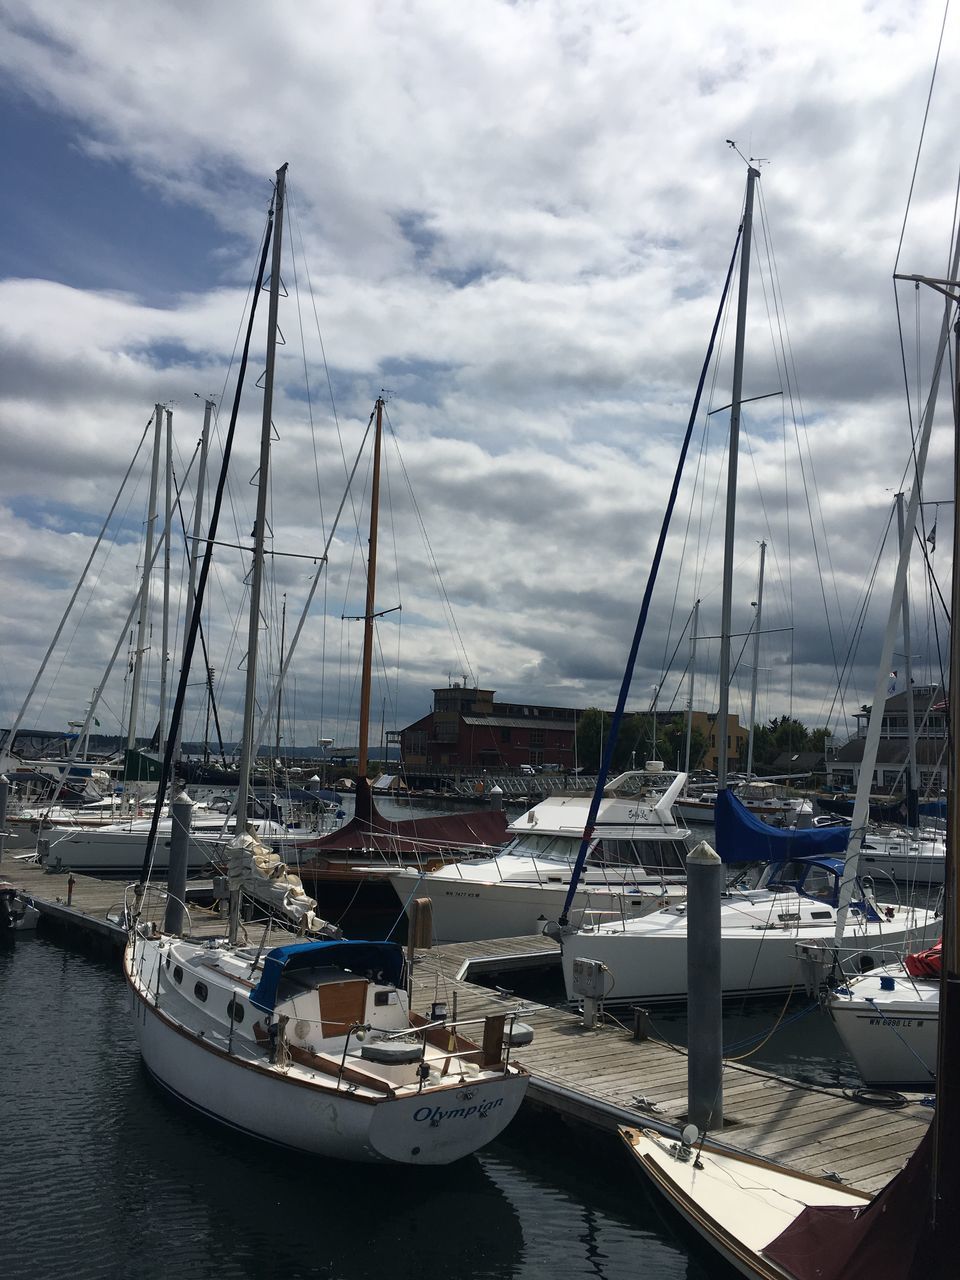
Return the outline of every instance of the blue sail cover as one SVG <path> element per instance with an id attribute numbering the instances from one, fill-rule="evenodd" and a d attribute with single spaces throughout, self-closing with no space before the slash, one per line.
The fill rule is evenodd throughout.
<path id="1" fill-rule="evenodd" d="M 850 833 L 849 826 L 792 830 L 774 828 L 754 815 L 727 789 L 718 794 L 715 804 L 716 851 L 725 863 L 769 861 L 782 861 L 798 857 L 845 853 Z"/>
<path id="2" fill-rule="evenodd" d="M 370 973 L 382 974 L 383 980 L 397 986 L 402 984 L 404 964 L 403 948 L 397 944 L 383 941 L 332 940 L 299 943 L 272 949 L 264 959 L 262 975 L 257 987 L 250 995 L 250 1004 L 271 1013 L 275 1007 L 280 980 L 285 973 L 296 970 L 332 966 L 346 969 L 359 975 Z"/>

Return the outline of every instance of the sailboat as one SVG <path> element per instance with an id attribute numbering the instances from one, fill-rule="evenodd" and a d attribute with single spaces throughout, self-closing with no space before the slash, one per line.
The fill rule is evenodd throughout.
<path id="1" fill-rule="evenodd" d="M 159 1083 L 182 1102 L 236 1130 L 300 1152 L 365 1162 L 441 1164 L 460 1158 L 495 1138 L 518 1111 L 528 1084 L 527 1072 L 510 1062 L 511 1017 L 502 1013 L 482 1020 L 482 1043 L 470 1041 L 437 1001 L 427 1019 L 412 1012 L 402 949 L 397 944 L 327 937 L 266 948 L 266 929 L 258 947 L 241 940 L 240 903 L 244 859 L 256 859 L 258 844 L 245 819 L 253 755 L 257 653 L 266 522 L 286 168 L 279 169 L 254 294 L 220 482 L 212 514 L 161 773 L 161 792 L 169 776 L 220 509 L 256 306 L 272 242 L 267 350 L 250 607 L 247 677 L 236 828 L 231 846 L 228 938 L 203 939 L 183 935 L 185 865 L 191 807 L 184 796 L 174 807 L 170 873 L 162 923 L 149 917 L 149 873 L 160 817 L 155 811 L 124 957 L 124 974 L 133 998 L 134 1020 L 144 1064 Z"/>
<path id="2" fill-rule="evenodd" d="M 678 1142 L 670 1143 L 649 1131 L 623 1128 L 621 1136 L 643 1170 L 684 1220 L 745 1276 L 765 1280 L 952 1280 L 958 1273 L 954 1226 L 960 1188 L 960 1108 L 955 1073 L 960 1047 L 960 931 L 958 927 L 957 824 L 960 777 L 956 748 L 960 722 L 955 699 L 949 698 L 951 752 L 945 910 L 938 991 L 939 1017 L 936 1064 L 939 1087 L 932 1125 L 901 1172 L 872 1200 L 851 1188 L 826 1183 L 706 1141 L 694 1126 L 688 1126 Z M 955 241 L 950 280 L 925 281 L 947 295 L 933 380 L 936 388 L 960 296 L 960 241 Z M 892 647 L 897 595 L 905 580 L 906 558 L 902 554 L 878 677 L 879 701 Z M 917 501 L 936 400 L 931 392 L 918 445 L 912 504 Z M 954 512 L 952 617 L 960 607 L 960 520 Z M 950 652 L 950 689 L 960 688 L 960 635 L 952 628 Z M 867 815 L 870 768 L 862 772 L 855 811 L 862 827 Z M 960 420 L 955 402 L 954 483 L 960 493 Z M 879 740 L 879 711 L 875 705 L 867 742 Z M 907 525 L 912 530 L 916 509 L 914 505 Z"/>
<path id="3" fill-rule="evenodd" d="M 855 974 L 884 963 L 906 947 L 930 945 L 940 933 L 936 913 L 912 905 L 878 906 L 862 888 L 852 907 L 848 895 L 853 886 L 845 861 L 827 856 L 822 832 L 810 832 L 808 841 L 823 852 L 798 857 L 802 832 L 780 852 L 766 854 L 781 860 L 768 866 L 756 888 L 731 885 L 721 906 L 719 951 L 724 995 L 763 996 L 802 985 L 804 961 L 798 953 L 798 944 L 836 941 L 833 953 L 843 973 Z M 581 981 L 584 963 L 603 973 L 606 996 L 613 1001 L 673 1001 L 686 999 L 688 918 L 685 903 L 673 903 L 647 915 L 586 921 L 573 929 L 567 918 L 571 897 L 569 893 L 558 925 L 549 929 L 560 941 L 567 999 L 576 1002 L 584 994 Z M 718 726 L 728 724 L 731 616 L 738 443 L 754 187 L 760 173 L 750 166 L 744 207 L 728 465 L 726 533 L 724 551 Z M 752 822 L 727 787 L 727 751 L 719 751 L 715 819 L 719 824 L 729 809 Z M 838 853 L 848 843 L 845 831 L 832 853 Z M 638 642 L 636 637 L 625 680 L 627 684 Z M 575 893 L 583 858 L 570 885 Z"/>

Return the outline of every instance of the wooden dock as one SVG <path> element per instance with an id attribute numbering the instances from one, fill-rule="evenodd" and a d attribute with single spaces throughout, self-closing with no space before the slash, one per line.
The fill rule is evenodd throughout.
<path id="1" fill-rule="evenodd" d="M 414 969 L 414 1006 L 425 1012 L 435 999 L 456 1005 L 460 1020 L 522 1008 L 521 1019 L 535 1028 L 534 1043 L 512 1053 L 532 1074 L 529 1101 L 573 1121 L 612 1131 L 618 1124 L 643 1125 L 672 1132 L 686 1120 L 687 1052 L 655 1039 L 634 1040 L 633 1031 L 611 1020 L 593 1031 L 582 1028 L 580 1016 L 567 1010 L 526 1003 L 470 979 L 500 974 L 504 982 L 517 970 L 557 965 L 560 956 L 557 944 L 542 936 L 440 946 L 418 952 Z M 845 1097 L 840 1090 L 798 1084 L 739 1062 L 728 1062 L 724 1072 L 724 1143 L 812 1174 L 836 1173 L 845 1183 L 873 1192 L 883 1186 L 913 1152 L 933 1113 L 915 1094 L 899 1110 L 870 1106 Z M 45 921 L 61 930 L 95 938 L 119 950 L 127 936 L 118 922 L 109 918 L 123 905 L 124 884 L 77 875 L 70 890 L 67 873 L 52 874 L 6 856 L 0 872 L 33 898 Z M 192 932 L 213 937 L 224 932 L 224 921 L 217 911 L 190 906 Z M 269 946 L 292 940 L 294 935 L 279 928 L 271 932 Z"/>

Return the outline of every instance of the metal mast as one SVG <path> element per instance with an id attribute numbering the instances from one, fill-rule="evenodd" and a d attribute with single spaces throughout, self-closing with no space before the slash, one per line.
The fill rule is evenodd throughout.
<path id="1" fill-rule="evenodd" d="M 153 560 L 153 547 L 155 527 L 157 519 L 157 491 L 163 423 L 163 406 L 158 403 L 155 407 L 155 430 L 143 560 L 144 576 L 140 597 L 131 688 L 127 743 L 128 752 L 135 750 L 138 703 L 142 678 L 143 655 L 146 649 L 146 638 L 149 602 L 149 575 Z"/>
<path id="2" fill-rule="evenodd" d="M 384 402 L 382 396 L 377 398 L 371 495 L 366 602 L 364 618 L 364 637 L 362 658 L 358 766 L 358 788 L 363 786 L 368 773 L 368 745 L 370 718 L 375 607 L 377 547 L 382 430 L 382 417 Z"/>
<path id="3" fill-rule="evenodd" d="M 756 705 L 759 665 L 759 657 L 762 611 L 766 542 L 761 540 L 757 599 L 755 603 L 756 608 L 751 696 L 749 716 L 749 725 L 747 771 L 748 777 L 752 777 Z"/>
<path id="4" fill-rule="evenodd" d="M 250 603 L 243 727 L 236 814 L 236 829 L 239 834 L 245 831 L 253 760 L 257 665 L 266 524 L 266 511 L 269 489 L 269 467 L 272 426 L 272 406 L 275 370 L 281 271 L 282 240 L 286 163 L 277 171 L 270 283 L 260 458 L 257 476 L 258 493 L 254 535 L 253 565 L 250 586 Z M 229 941 L 236 942 L 239 919 L 239 891 L 230 891 Z"/>
<path id="5" fill-rule="evenodd" d="M 733 562 L 735 530 L 739 432 L 741 407 L 746 318 L 750 263 L 751 237 L 755 182 L 760 176 L 759 171 L 748 165 L 741 251 L 729 445 L 722 591 L 719 678 L 719 701 L 715 732 L 718 754 L 718 790 L 725 789 L 727 782 L 727 755 Z"/>

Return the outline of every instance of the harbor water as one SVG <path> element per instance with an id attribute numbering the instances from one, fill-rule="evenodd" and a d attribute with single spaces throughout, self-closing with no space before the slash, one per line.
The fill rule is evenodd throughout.
<path id="1" fill-rule="evenodd" d="M 320 1277 L 347 1280 L 440 1276 L 452 1280 L 604 1278 L 608 1280 L 724 1280 L 730 1273 L 660 1204 L 619 1141 L 528 1108 L 498 1142 L 456 1165 L 441 1169 L 353 1166 L 292 1155 L 216 1126 L 171 1099 L 149 1078 L 139 1058 L 128 997 L 117 958 L 101 959 L 40 933 L 0 950 L 0 1108 L 4 1151 L 0 1164 L 0 1274 L 8 1280 L 156 1277 Z M 852 1089 L 859 1082 L 827 1016 L 800 993 L 791 999 L 729 1004 L 725 1010 L 724 1043 L 727 1056 L 812 1084 Z M 564 994 L 559 974 L 515 980 L 517 998 L 560 1003 Z M 654 1011 L 652 1034 L 681 1046 L 687 1041 L 683 1011 Z M 344 921 L 358 933 L 378 932 L 376 920 Z"/>

